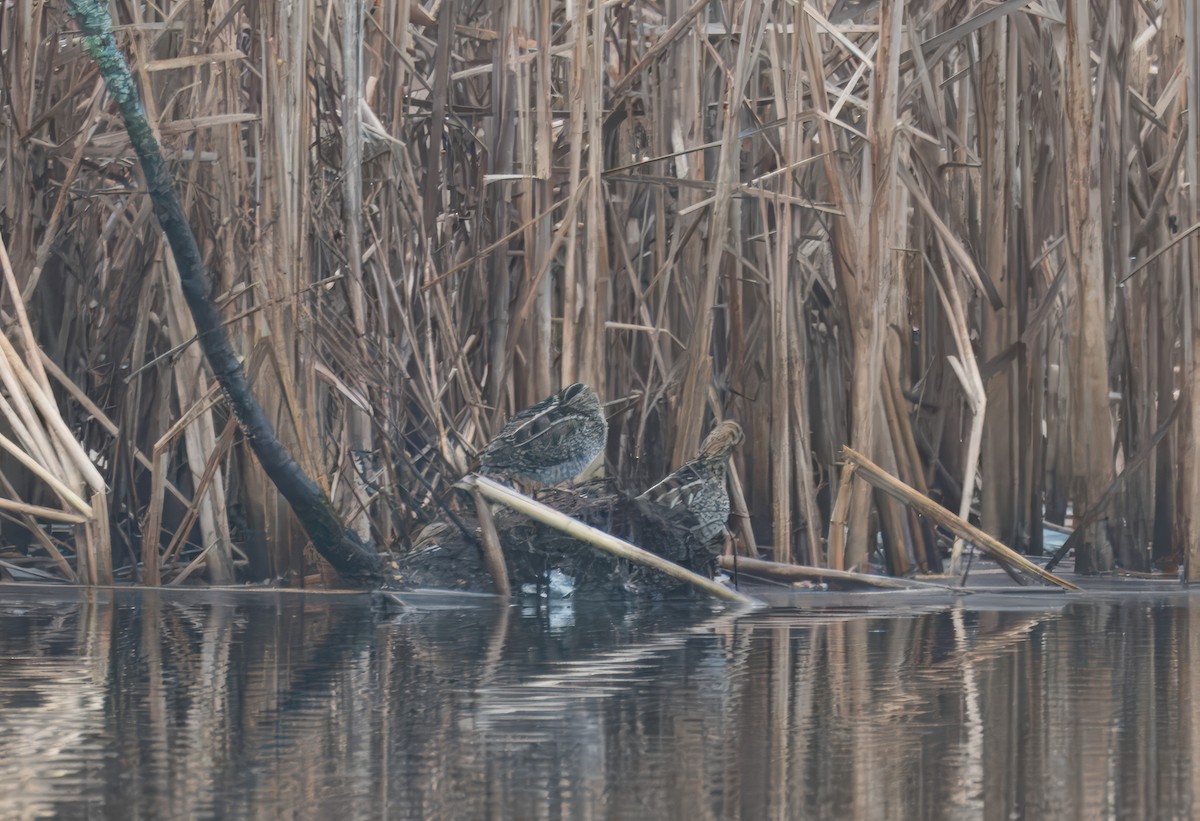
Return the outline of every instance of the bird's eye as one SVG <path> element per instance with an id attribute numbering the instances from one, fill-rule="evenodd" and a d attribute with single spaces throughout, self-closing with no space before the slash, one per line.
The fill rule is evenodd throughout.
<path id="1" fill-rule="evenodd" d="M 585 390 L 585 386 L 581 383 L 575 383 L 562 390 L 562 401 L 567 402 L 580 395 Z"/>

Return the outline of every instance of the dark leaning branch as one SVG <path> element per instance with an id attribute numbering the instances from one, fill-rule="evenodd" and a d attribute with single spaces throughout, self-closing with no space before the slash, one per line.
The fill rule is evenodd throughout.
<path id="1" fill-rule="evenodd" d="M 268 477 L 286 499 L 319 553 L 344 577 L 356 581 L 380 583 L 386 580 L 383 560 L 376 550 L 343 525 L 327 496 L 302 469 L 278 439 L 263 410 L 251 392 L 247 377 L 231 346 L 229 336 L 220 313 L 211 298 L 211 281 L 175 191 L 174 181 L 154 137 L 124 55 L 112 34 L 112 22 L 106 0 L 68 0 L 68 9 L 85 34 L 84 48 L 96 62 L 111 94 L 118 103 L 127 131 L 145 174 L 156 217 L 162 227 L 179 270 L 183 292 L 194 321 L 204 353 L 246 437 Z"/>

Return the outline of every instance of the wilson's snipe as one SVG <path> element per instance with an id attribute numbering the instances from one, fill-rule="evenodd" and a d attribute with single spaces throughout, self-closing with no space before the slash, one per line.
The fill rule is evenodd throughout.
<path id="1" fill-rule="evenodd" d="M 727 464 L 730 454 L 745 438 L 738 422 L 728 420 L 720 423 L 704 440 L 698 456 L 640 495 L 638 499 L 670 524 L 687 531 L 701 543 L 711 542 L 721 534 L 730 511 L 730 505 L 726 483 Z"/>
<path id="2" fill-rule="evenodd" d="M 576 382 L 560 392 L 513 416 L 499 434 L 479 453 L 481 474 L 506 478 L 519 477 L 530 479 L 545 485 L 554 485 L 574 478 L 587 467 L 604 448 L 607 434 L 607 424 L 598 397 L 588 386 Z"/>

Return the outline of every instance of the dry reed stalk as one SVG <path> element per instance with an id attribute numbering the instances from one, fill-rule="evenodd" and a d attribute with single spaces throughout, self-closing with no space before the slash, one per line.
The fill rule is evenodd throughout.
<path id="1" fill-rule="evenodd" d="M 554 125 L 554 80 L 551 74 L 551 56 L 547 48 L 539 48 L 536 53 L 533 67 L 536 72 L 530 97 L 531 107 L 537 116 L 533 125 L 533 161 L 535 182 L 527 178 L 529 211 L 553 201 L 554 195 L 552 150 Z M 533 360 L 532 388 L 534 397 L 548 396 L 553 392 L 554 384 L 552 373 L 553 351 L 554 281 L 546 276 L 536 287 L 536 309 L 530 343 Z M 551 221 L 542 219 L 535 231 L 526 235 L 526 248 L 525 263 L 527 275 L 537 268 L 538 260 L 548 262 L 556 257 Z M 530 29 L 536 32 L 536 42 L 549 44 L 552 39 L 552 13 L 550 0 L 540 0 Z"/>
<path id="2" fill-rule="evenodd" d="M 809 564 L 822 565 L 825 559 L 821 533 L 822 517 L 816 497 L 817 493 L 813 471 L 812 415 L 810 411 L 810 377 L 809 360 L 812 354 L 807 341 L 807 324 L 804 320 L 804 309 L 797 293 L 793 293 L 791 316 L 792 328 L 788 341 L 792 349 L 789 358 L 793 365 L 791 376 L 791 413 L 794 423 L 795 440 L 793 449 L 794 463 L 793 475 L 797 478 L 796 497 L 799 516 L 803 519 L 803 532 L 806 538 L 806 550 L 799 555 Z"/>
<path id="3" fill-rule="evenodd" d="M 610 400 L 642 396 L 614 425 L 607 471 L 634 486 L 656 481 L 693 446 L 709 414 L 741 418 L 749 436 L 740 478 L 760 540 L 787 547 L 791 530 L 815 563 L 823 552 L 869 562 L 875 521 L 885 524 L 889 563 L 902 555 L 906 525 L 859 490 L 852 511 L 838 510 L 837 451 L 847 441 L 886 463 L 958 512 L 968 512 L 977 486 L 985 530 L 1036 550 L 1039 519 L 1090 509 L 1103 473 L 1141 453 L 1191 379 L 1195 250 L 1195 41 L 1188 2 L 1090 4 L 1069 0 L 1067 20 L 1040 4 L 882 4 L 849 22 L 830 18 L 831 3 L 669 1 L 660 5 L 549 1 L 438 4 L 434 21 L 412 0 L 368 9 L 334 0 L 296 6 L 218 1 L 209 12 L 172 0 L 161 6 L 117 7 L 120 38 L 140 81 L 235 340 L 270 364 L 254 383 L 273 423 L 319 483 L 340 489 L 342 512 L 379 535 L 405 530 L 512 410 L 580 377 Z M 140 370 L 172 349 L 174 297 L 157 285 L 165 274 L 147 200 L 129 172 L 131 152 L 93 67 L 59 31 L 72 26 L 55 8 L 22 3 L 4 7 L 0 38 L 13 122 L 0 172 L 0 223 L 29 330 L 8 307 L 16 357 L 39 355 L 27 374 L 99 466 L 116 526 L 125 514 L 175 533 L 215 436 L 172 454 L 152 448 L 180 414 L 171 367 Z M 1187 531 L 1185 473 L 1191 438 L 1181 425 L 1107 503 L 1121 562 L 1165 561 Z M 303 535 L 238 443 L 226 481 L 226 529 L 246 534 L 250 578 L 300 573 Z M 10 439 L 60 479 L 85 470 L 7 357 L 0 357 Z M 396 453 L 399 464 L 381 465 L 389 488 L 432 487 L 394 505 L 361 484 L 349 454 Z M 1105 275 L 1081 290 L 1077 263 L 1148 283 L 1117 290 Z M 1109 361 L 1078 368 L 1081 325 Z M 17 469 L 15 493 L 33 503 L 42 481 Z M 973 359 L 991 413 L 974 403 Z M 958 295 L 961 317 L 936 295 L 937 284 Z"/>
<path id="4" fill-rule="evenodd" d="M 1066 44 L 1063 79 L 1067 126 L 1063 132 L 1066 174 L 1064 189 L 1068 263 L 1075 307 L 1070 314 L 1071 387 L 1072 401 L 1072 459 L 1079 506 L 1086 509 L 1112 478 L 1112 422 L 1109 409 L 1108 366 L 1106 335 L 1106 274 L 1101 237 L 1101 198 L 1099 174 L 1099 121 L 1096 117 L 1090 54 L 1091 22 L 1090 5 L 1082 0 L 1070 0 L 1065 4 Z M 1077 552 L 1077 565 L 1082 572 L 1111 570 L 1113 563 L 1112 547 L 1101 527 L 1096 527 Z"/>
<path id="5" fill-rule="evenodd" d="M 832 570 L 845 570 L 846 552 L 845 548 L 847 519 L 854 482 L 855 465 L 847 461 L 842 467 L 836 500 L 830 517 L 828 565 Z"/>
<path id="6" fill-rule="evenodd" d="M 946 250 L 939 237 L 938 246 L 941 253 L 943 278 L 934 277 L 934 282 L 951 322 L 951 328 L 958 354 L 948 356 L 947 360 L 959 380 L 972 412 L 971 426 L 967 445 L 959 513 L 961 519 L 968 520 L 977 476 L 977 467 L 981 446 L 987 398 L 971 343 L 965 311 L 957 286 L 952 275 Z M 962 540 L 955 540 L 951 555 L 950 574 L 957 577 L 962 571 Z"/>
<path id="7" fill-rule="evenodd" d="M 4 396 L 0 394 L 0 412 L 27 453 L 39 463 L 51 465 L 56 474 L 65 474 L 57 458 L 29 409 L 28 401 L 24 401 L 24 393 L 14 392 L 10 389 L 10 395 L 18 402 L 15 409 Z M 11 371 L 5 367 L 5 361 L 0 357 L 0 375 L 7 386 L 15 383 L 15 379 L 11 379 Z M 21 413 L 18 408 L 26 413 Z"/>
<path id="8" fill-rule="evenodd" d="M 141 530 L 142 542 L 140 554 L 141 566 L 140 580 L 142 584 L 153 587 L 162 585 L 160 551 L 162 541 L 166 478 L 169 461 L 168 447 L 173 440 L 169 439 L 164 442 L 157 443 L 151 454 L 149 499 Z M 158 427 L 167 427 L 169 420 L 169 407 L 165 396 L 153 405 Z"/>
<path id="9" fill-rule="evenodd" d="M 888 277 L 881 278 L 881 264 L 890 267 L 892 242 L 885 241 L 886 251 L 878 245 L 881 236 L 895 230 L 890 218 L 893 174 L 895 83 L 894 61 L 889 56 L 880 71 L 872 72 L 875 83 L 884 77 L 882 97 L 874 94 L 869 127 L 876 129 L 871 142 L 875 154 L 863 161 L 883 162 L 883 196 L 876 200 L 874 172 L 863 174 L 859 186 L 850 185 L 831 149 L 824 152 L 824 173 L 834 205 L 844 216 L 845 225 L 832 231 L 838 263 L 838 285 L 845 303 L 845 329 L 849 331 L 852 356 L 850 383 L 852 440 L 869 451 L 872 447 L 874 409 L 871 397 L 877 388 L 880 332 L 877 326 L 886 296 L 882 288 Z M 797 28 L 805 32 L 804 53 L 811 87 L 823 91 L 809 98 L 818 115 L 818 131 L 821 144 L 831 148 L 839 143 L 830 123 L 836 123 L 826 97 L 826 55 L 822 52 L 816 28 L 820 15 L 797 14 Z M 866 558 L 868 540 L 867 525 L 869 495 L 865 486 L 846 485 L 848 509 L 830 523 L 831 534 L 837 528 L 836 549 L 831 549 L 831 562 L 843 560 L 844 551 L 850 551 L 847 560 L 856 565 Z M 894 16 L 894 23 L 880 29 L 894 42 L 900 17 Z M 866 247 L 852 242 L 851 237 L 864 234 L 870 236 Z M 844 520 L 849 527 L 848 544 L 843 541 L 840 523 Z M 872 213 L 871 228 L 867 228 L 868 212 Z M 860 50 L 857 59 L 867 62 Z"/>
<path id="10" fill-rule="evenodd" d="M 891 440 L 899 448 L 892 454 L 892 462 L 897 476 L 908 485 L 915 487 L 918 481 L 907 458 L 908 454 L 901 449 L 904 443 L 901 427 L 902 412 L 891 390 L 891 363 L 890 358 L 885 364 L 884 382 L 881 387 L 882 399 L 881 413 L 887 426 Z M 905 517 L 907 526 L 901 528 L 911 541 L 913 558 L 919 567 L 925 565 L 925 545 L 917 517 L 910 510 L 899 514 Z"/>
<path id="11" fill-rule="evenodd" d="M 69 582 L 78 582 L 78 576 L 55 542 L 36 521 L 31 514 L 21 514 L 25 529 L 31 533 L 35 540 L 52 560 L 64 578 Z M 4 502 L 12 504 L 27 504 L 20 499 L 12 483 L 4 473 L 0 471 L 0 487 L 8 497 Z M 69 512 L 57 511 L 58 513 L 73 516 Z"/>
<path id="12" fill-rule="evenodd" d="M 879 14 L 879 45 L 875 61 L 867 127 L 868 150 L 864 152 L 864 171 L 858 199 L 862 206 L 857 227 L 866 237 L 866 248 L 859 247 L 857 310 L 850 317 L 853 347 L 851 399 L 852 403 L 852 442 L 869 454 L 877 451 L 875 423 L 882 367 L 885 315 L 888 302 L 899 294 L 895 249 L 898 244 L 898 215 L 902 206 L 896 172 L 900 152 L 898 123 L 899 67 L 904 2 L 882 4 Z M 869 495 L 865 484 L 852 488 L 848 518 L 848 536 L 845 561 L 852 566 L 865 562 L 872 539 L 868 529 Z"/>
<path id="13" fill-rule="evenodd" d="M 368 352 L 365 341 L 367 333 L 366 298 L 364 287 L 363 253 L 364 235 L 362 208 L 363 196 L 364 109 L 366 104 L 363 94 L 363 18 L 366 8 L 351 2 L 342 8 L 342 57 L 343 85 L 341 98 L 342 126 L 340 132 L 342 155 L 342 208 L 346 230 L 346 258 L 348 263 L 347 298 L 356 343 L 353 347 L 365 361 Z M 345 407 L 345 435 L 350 449 L 357 452 L 371 451 L 370 415 L 368 410 L 349 402 Z M 339 501 L 344 509 L 365 511 L 366 490 L 360 473 L 356 470 L 349 470 L 347 499 Z M 366 515 L 351 515 L 350 525 L 362 540 L 370 540 L 370 523 Z M 366 393 L 365 385 L 357 385 L 361 390 Z"/>
<path id="14" fill-rule="evenodd" d="M 13 513 L 69 524 L 83 524 L 90 521 L 89 517 L 51 508 L 0 498 L 0 509 Z M 58 560 L 62 559 L 60 554 Z"/>
<path id="15" fill-rule="evenodd" d="M 86 493 L 84 483 L 73 459 L 56 431 L 51 429 L 43 422 L 47 418 L 39 412 L 36 417 L 32 416 L 27 425 L 16 430 L 28 432 L 36 431 L 39 435 L 44 433 L 44 438 L 48 443 L 48 448 L 42 451 L 45 464 L 50 465 L 50 469 L 60 475 L 64 483 L 76 489 L 81 494 Z M 21 403 L 28 409 L 40 409 L 38 404 L 47 405 L 44 395 L 41 403 L 34 400 L 33 392 L 40 393 L 31 381 L 22 380 L 24 392 Z M 6 349 L 0 355 L 7 359 L 7 368 L 13 377 L 20 378 L 22 366 L 15 352 Z M 0 347 L 5 347 L 1 342 Z"/>
<path id="16" fill-rule="evenodd" d="M 585 107 L 582 100 L 587 54 L 585 3 L 575 3 L 572 20 L 574 52 L 570 67 L 571 81 L 569 85 L 571 96 L 566 136 L 568 147 L 566 184 L 572 205 L 565 211 L 562 224 L 566 227 L 566 246 L 562 277 L 562 307 L 561 384 L 570 384 L 580 378 L 576 340 L 578 335 L 577 326 L 580 308 L 577 252 L 579 224 L 575 204 L 581 195 L 584 181 L 582 162 L 584 141 L 584 119 Z M 600 180 L 588 177 L 586 181 L 599 186 Z"/>
<path id="17" fill-rule="evenodd" d="M 750 557 L 757 557 L 758 553 L 756 540 L 750 518 L 750 513 L 745 497 L 740 475 L 735 464 L 731 461 L 728 470 L 728 481 L 731 512 L 731 516 L 734 521 L 734 534 L 736 538 L 736 545 L 742 555 Z"/>
<path id="18" fill-rule="evenodd" d="M 194 415 L 195 422 L 186 426 L 183 435 L 194 484 L 193 509 L 198 508 L 202 542 L 211 547 L 207 565 L 209 580 L 215 584 L 231 584 L 234 579 L 223 473 L 216 471 L 209 485 L 202 481 L 206 462 L 216 450 L 217 437 L 211 413 L 206 411 Z M 184 348 L 174 369 L 176 394 L 181 407 L 188 408 L 198 404 L 208 404 L 204 397 L 210 391 L 208 379 L 203 369 L 203 354 L 196 345 Z M 166 285 L 172 340 L 176 346 L 196 335 L 196 328 L 185 305 L 174 265 L 168 261 Z"/>
<path id="19" fill-rule="evenodd" d="M 480 543 L 484 556 L 484 560 L 492 579 L 496 594 L 502 598 L 508 598 L 512 592 L 499 537 L 490 509 L 480 490 L 476 487 L 471 489 L 480 528 Z"/>
<path id="20" fill-rule="evenodd" d="M 1066 590 L 1078 590 L 1077 586 L 1050 573 L 1001 544 L 982 531 L 907 487 L 862 455 L 847 447 L 843 450 L 847 461 L 855 464 L 863 480 L 914 507 L 963 538 L 969 539 L 987 552 L 1000 564 L 1013 566 L 1028 574 Z"/>
<path id="21" fill-rule="evenodd" d="M 606 23 L 603 4 L 595 1 L 590 4 L 590 21 L 585 22 L 588 16 L 588 2 L 576 4 L 582 8 L 578 13 L 575 37 L 582 40 L 590 22 L 591 38 L 585 52 L 587 61 L 582 80 L 586 104 L 586 134 L 589 147 L 587 158 L 587 174 L 593 184 L 589 187 L 584 205 L 586 225 L 583 320 L 580 332 L 579 378 L 591 385 L 602 396 L 608 396 L 607 361 L 605 319 L 610 309 L 610 276 L 608 265 L 606 212 L 601 181 L 604 162 L 602 149 L 604 142 L 603 132 Z"/>
<path id="22" fill-rule="evenodd" d="M 1016 76 L 1015 45 L 1009 45 L 1010 23 L 1002 19 L 982 30 L 980 37 L 982 48 L 980 72 L 982 83 L 977 107 L 980 136 L 980 209 L 982 224 L 987 226 L 979 260 L 1005 303 L 1002 307 L 981 317 L 983 358 L 988 359 L 1001 355 L 1014 341 L 1019 320 L 1015 272 L 1009 262 L 1014 246 L 1009 217 L 1013 207 L 1011 176 L 1015 169 L 1017 86 L 1008 79 Z M 981 471 L 988 479 L 981 487 L 981 527 L 1005 543 L 1011 542 L 1020 528 L 1016 514 L 1016 499 L 1020 485 L 1014 424 L 1018 410 L 1015 405 L 1016 368 L 1010 365 L 984 384 L 988 421 L 980 449 Z"/>
<path id="23" fill-rule="evenodd" d="M 728 85 L 731 100 L 724 106 L 720 145 L 714 182 L 714 194 L 708 217 L 709 233 L 704 266 L 693 309 L 696 321 L 687 337 L 688 358 L 677 414 L 677 430 L 674 440 L 672 464 L 682 465 L 695 451 L 703 424 L 704 399 L 712 371 L 710 350 L 719 275 L 726 248 L 730 208 L 735 186 L 735 175 L 739 144 L 735 115 L 752 65 L 758 61 L 767 18 L 760 2 L 743 2 L 737 53 Z M 788 533 L 776 534 L 776 543 L 782 539 L 787 550 Z M 786 430 L 786 415 L 781 423 Z"/>
<path id="24" fill-rule="evenodd" d="M 1182 391 L 1180 401 L 1187 395 L 1188 411 L 1179 449 L 1179 458 L 1183 467 L 1181 504 L 1178 514 L 1181 520 L 1185 579 L 1190 583 L 1200 580 L 1200 459 L 1196 458 L 1200 448 L 1200 394 L 1196 387 L 1200 381 L 1200 279 L 1194 269 L 1200 262 L 1200 234 L 1193 234 L 1192 239 L 1183 249 L 1183 256 L 1188 265 L 1180 268 L 1180 272 L 1188 271 L 1191 275 L 1183 279 L 1184 320 L 1183 325 L 1186 390 Z M 1186 162 L 1189 181 L 1195 181 L 1200 165 L 1197 134 L 1200 121 L 1196 108 L 1200 103 L 1200 15 L 1193 4 L 1185 4 L 1183 18 L 1188 97 L 1187 102 L 1187 134 L 1188 146 Z M 1200 222 L 1200 194 L 1192 183 L 1185 201 L 1187 213 L 1193 226 Z"/>
<path id="25" fill-rule="evenodd" d="M 213 516 L 212 508 L 205 505 L 205 494 L 215 487 L 221 476 L 220 466 L 233 443 L 237 428 L 237 420 L 230 416 L 219 438 L 215 441 L 203 466 L 203 471 L 195 481 L 197 502 L 189 508 L 176 532 L 162 554 L 160 561 L 163 565 L 170 564 L 179 553 L 197 519 L 201 524 L 202 540 L 205 533 L 205 518 Z M 211 554 L 222 552 L 230 554 L 231 541 L 227 537 L 224 542 L 216 540 L 201 542 L 207 545 L 202 552 L 206 559 L 210 577 L 214 576 Z M 189 426 L 184 432 L 186 442 L 187 431 L 195 426 Z M 228 561 L 233 562 L 231 554 Z"/>
<path id="26" fill-rule="evenodd" d="M 770 368 L 776 378 L 771 386 L 771 425 L 770 438 L 773 469 L 771 476 L 773 494 L 771 507 L 774 538 L 774 561 L 790 564 L 794 559 L 791 515 L 793 492 L 791 385 L 793 367 L 789 323 L 791 301 L 790 250 L 792 246 L 790 208 L 776 209 L 783 216 L 777 221 L 776 256 L 768 270 L 770 281 L 771 353 Z"/>
<path id="27" fill-rule="evenodd" d="M 727 570 L 736 569 L 749 575 L 787 582 L 830 582 L 881 589 L 904 590 L 953 590 L 958 589 L 933 583 L 824 568 L 743 558 L 735 560 L 730 557 L 721 557 L 721 567 Z"/>
<path id="28" fill-rule="evenodd" d="M 35 340 L 28 318 L 23 298 L 19 296 L 20 292 L 7 250 L 2 238 L 0 238 L 0 270 L 3 274 L 6 287 L 13 296 L 13 305 L 19 331 L 26 355 L 26 362 L 39 387 L 46 393 L 50 394 L 50 386 L 40 358 L 37 354 L 40 349 Z"/>
<path id="29" fill-rule="evenodd" d="M 23 451 L 14 443 L 6 437 L 0 434 L 0 448 L 6 451 L 28 470 L 47 484 L 66 504 L 80 512 L 87 519 L 92 519 L 95 514 L 92 508 L 73 490 L 50 471 L 45 468 Z"/>
<path id="30" fill-rule="evenodd" d="M 79 574 L 80 580 L 87 585 L 111 585 L 113 581 L 113 562 L 111 544 L 111 531 L 109 519 L 109 505 L 106 492 L 102 490 L 91 494 L 91 506 L 96 515 L 83 524 L 76 526 L 77 560 L 80 570 Z"/>
<path id="31" fill-rule="evenodd" d="M 45 436 L 40 438 L 48 441 L 57 458 L 57 465 L 68 480 L 73 483 L 86 482 L 94 491 L 104 490 L 105 484 L 103 479 L 67 426 L 53 400 L 41 387 L 5 335 L 0 334 L 0 350 L 5 361 L 5 373 L 10 375 L 10 380 L 20 383 L 20 406 L 37 409 L 41 422 L 28 425 L 30 432 L 45 430 Z M 9 384 L 10 397 L 17 398 L 13 393 L 13 386 Z M 27 412 L 26 419 L 32 421 L 32 414 Z"/>
<path id="32" fill-rule="evenodd" d="M 161 582 L 160 573 L 161 563 L 159 550 L 162 530 L 166 488 L 169 450 L 174 447 L 176 438 L 203 413 L 207 412 L 217 400 L 217 385 L 211 385 L 202 401 L 194 403 L 175 423 L 168 428 L 153 446 L 151 456 L 149 503 L 143 529 L 142 563 L 143 583 L 152 586 L 158 586 Z M 161 425 L 167 422 L 167 404 L 161 401 L 158 406 Z M 189 514 L 196 509 L 194 504 L 186 503 Z"/>
<path id="33" fill-rule="evenodd" d="M 889 418 L 893 419 L 897 429 L 893 441 L 900 443 L 901 452 L 896 455 L 898 463 L 904 466 L 903 471 L 913 481 L 904 480 L 919 492 L 927 496 L 929 492 L 909 418 L 905 410 L 903 392 L 894 370 L 889 367 L 884 393 L 889 409 Z M 925 521 L 911 511 L 910 526 L 913 535 L 915 557 L 920 568 L 926 572 L 939 570 L 941 565 L 933 532 Z"/>
<path id="34" fill-rule="evenodd" d="M 46 372 L 58 382 L 84 410 L 110 434 L 115 437 L 119 436 L 120 430 L 117 424 L 78 387 L 46 353 L 41 350 L 40 357 Z M 190 504 L 190 500 L 172 483 L 166 482 L 165 487 L 173 496 L 185 505 Z M 148 469 L 153 468 L 150 459 L 139 449 L 134 448 L 134 455 L 138 462 Z"/>

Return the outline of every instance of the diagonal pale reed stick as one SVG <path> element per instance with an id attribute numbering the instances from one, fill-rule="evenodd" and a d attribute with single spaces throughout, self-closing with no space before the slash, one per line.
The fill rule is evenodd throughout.
<path id="1" fill-rule="evenodd" d="M 983 531 L 894 478 L 864 455 L 847 446 L 842 449 L 842 456 L 846 462 L 856 464 L 858 476 L 873 486 L 919 511 L 945 527 L 957 536 L 978 546 L 1000 563 L 1015 567 L 1034 577 L 1069 591 L 1079 590 L 1077 586 L 1045 570 L 1001 543 Z"/>
<path id="2" fill-rule="evenodd" d="M 755 600 L 621 539 L 578 521 L 515 490 L 485 477 L 469 476 L 461 482 L 489 499 L 507 506 L 531 518 L 557 529 L 598 549 L 619 557 L 657 570 L 691 585 L 719 599 L 745 605 L 756 604 Z"/>

